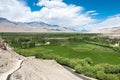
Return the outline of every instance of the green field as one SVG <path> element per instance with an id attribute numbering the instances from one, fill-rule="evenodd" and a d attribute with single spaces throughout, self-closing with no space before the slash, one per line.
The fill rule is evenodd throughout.
<path id="1" fill-rule="evenodd" d="M 120 55 L 116 52 L 108 48 L 106 48 L 99 46 L 90 44 L 82 43 L 75 43 L 71 44 L 67 47 L 63 47 L 59 45 L 55 46 L 42 46 L 46 49 L 49 49 L 53 51 L 53 53 L 54 53 L 61 56 L 69 58 L 78 58 L 83 59 L 87 57 L 91 58 L 95 64 L 100 63 L 107 63 L 116 64 L 120 64 Z"/>
<path id="2" fill-rule="evenodd" d="M 60 64 L 68 66 L 76 70 L 77 73 L 83 74 L 87 76 L 93 77 L 102 80 L 120 80 L 120 46 L 116 47 L 114 47 L 110 46 L 116 43 L 120 43 L 120 40 L 116 39 L 110 39 L 107 37 L 101 37 L 101 34 L 88 34 L 70 33 L 29 33 L 1 33 L 2 38 L 4 38 L 7 43 L 11 45 L 11 47 L 14 47 L 14 50 L 21 55 L 26 56 L 34 56 L 37 58 L 48 59 L 52 59 L 56 60 Z M 46 42 L 50 42 L 50 44 L 49 45 L 45 45 Z"/>
<path id="3" fill-rule="evenodd" d="M 77 43 L 68 43 L 66 44 L 64 43 L 60 45 L 61 44 L 57 45 L 49 45 L 41 46 L 33 48 L 25 49 L 20 49 L 26 51 L 31 51 L 31 54 L 29 55 L 33 55 L 37 52 L 41 52 L 51 54 L 49 53 L 53 53 L 60 56 L 67 58 L 74 58 L 83 59 L 87 57 L 91 58 L 92 59 L 94 64 L 103 63 L 118 64 L 120 64 L 120 55 L 119 53 L 114 51 L 114 50 L 104 47 L 96 45 L 84 43 L 80 43 L 81 42 Z M 28 55 L 27 53 L 26 55 Z M 62 46 L 63 45 L 65 46 Z"/>

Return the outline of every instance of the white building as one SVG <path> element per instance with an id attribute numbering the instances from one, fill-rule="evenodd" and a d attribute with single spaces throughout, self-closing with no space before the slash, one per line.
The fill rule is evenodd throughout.
<path id="1" fill-rule="evenodd" d="M 112 46 L 114 47 L 119 47 L 119 43 L 117 43 Z"/>
<path id="2" fill-rule="evenodd" d="M 50 45 L 50 42 L 46 42 L 45 45 Z"/>

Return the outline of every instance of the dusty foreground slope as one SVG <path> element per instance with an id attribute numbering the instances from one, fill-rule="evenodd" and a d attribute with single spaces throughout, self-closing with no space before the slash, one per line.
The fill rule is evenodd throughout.
<path id="1" fill-rule="evenodd" d="M 42 60 L 33 58 L 29 58 L 25 60 L 22 65 L 21 69 L 20 69 L 14 73 L 13 74 L 10 79 L 11 80 L 83 80 L 79 78 L 74 75 L 67 70 L 62 66 L 57 63 L 56 61 L 52 60 Z"/>

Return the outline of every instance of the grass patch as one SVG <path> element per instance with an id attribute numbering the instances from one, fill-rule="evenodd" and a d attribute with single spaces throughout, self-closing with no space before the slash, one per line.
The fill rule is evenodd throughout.
<path id="1" fill-rule="evenodd" d="M 41 46 L 27 49 L 23 49 L 19 50 L 21 51 L 25 54 L 21 54 L 27 56 L 32 56 L 36 54 L 37 53 L 48 53 L 46 54 L 52 53 L 56 55 L 58 55 L 62 57 L 68 58 L 72 58 L 70 59 L 74 58 L 83 59 L 87 57 L 91 58 L 93 60 L 94 64 L 103 63 L 118 64 L 120 64 L 120 57 L 119 53 L 116 52 L 111 49 L 104 47 L 96 45 L 85 43 L 70 43 L 65 46 L 59 45 L 61 44 L 57 45 L 53 45 Z M 27 54 L 27 52 L 28 51 L 31 53 Z"/>

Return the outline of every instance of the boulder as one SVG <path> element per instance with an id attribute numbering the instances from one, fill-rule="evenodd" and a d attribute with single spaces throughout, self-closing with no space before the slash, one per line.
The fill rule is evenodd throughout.
<path id="1" fill-rule="evenodd" d="M 0 40 L 0 48 L 6 50 L 7 50 L 7 45 L 3 39 L 1 37 Z"/>

